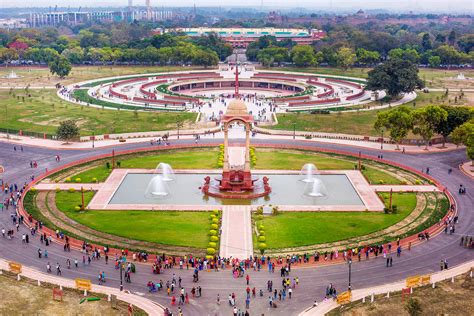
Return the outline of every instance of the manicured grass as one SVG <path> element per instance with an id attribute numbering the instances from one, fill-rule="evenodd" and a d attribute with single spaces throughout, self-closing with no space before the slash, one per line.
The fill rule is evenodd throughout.
<path id="1" fill-rule="evenodd" d="M 257 163 L 253 168 L 258 169 L 293 170 L 299 170 L 307 163 L 314 163 L 319 170 L 353 170 L 355 162 L 348 160 L 343 157 L 332 157 L 325 155 L 321 155 L 302 152 L 292 151 L 261 150 L 256 148 Z M 217 169 L 217 148 L 208 148 L 204 150 L 199 149 L 184 151 L 172 151 L 158 154 L 141 156 L 130 158 L 123 157 L 124 159 L 116 158 L 120 162 L 122 168 L 134 168 L 153 169 L 161 162 L 169 163 L 175 169 Z M 75 175 L 71 177 L 74 182 L 76 178 L 80 178 L 82 183 L 90 183 L 94 177 L 100 182 L 105 181 L 112 169 L 107 169 L 104 161 L 102 165 Z M 363 172 L 371 184 L 380 184 L 380 179 L 385 184 L 400 184 L 402 182 L 388 173 L 368 167 Z"/>
<path id="2" fill-rule="evenodd" d="M 68 77 L 61 79 L 59 77 L 51 75 L 48 68 L 46 66 L 41 68 L 23 67 L 0 67 L 0 84 L 5 86 L 14 84 L 21 86 L 25 86 L 29 84 L 33 86 L 53 86 L 57 83 L 66 84 L 76 83 L 81 81 L 104 78 L 106 77 L 132 75 L 176 71 L 204 69 L 203 68 L 189 67 L 184 68 L 179 66 L 98 66 L 74 66 L 71 71 Z M 13 70 L 20 78 L 13 80 L 4 78 L 5 75 L 9 74 Z"/>
<path id="3" fill-rule="evenodd" d="M 209 212 L 183 212 L 161 211 L 157 212 L 145 211 L 93 211 L 78 212 L 74 210 L 75 206 L 81 203 L 81 197 L 79 192 L 71 193 L 66 191 L 62 191 L 56 194 L 56 206 L 69 217 L 84 225 L 94 229 L 126 238 L 177 246 L 187 246 L 199 248 L 205 248 L 208 242 L 209 216 Z M 86 192 L 88 201 L 92 198 L 93 192 Z"/>
<path id="4" fill-rule="evenodd" d="M 284 130 L 293 130 L 293 123 L 296 123 L 296 131 L 306 131 L 349 134 L 354 135 L 363 135 L 380 136 L 374 129 L 373 125 L 376 120 L 378 110 L 372 111 L 364 111 L 344 113 L 339 112 L 331 114 L 288 113 L 281 114 L 277 114 L 278 124 L 269 128 Z M 429 104 L 442 104 L 440 97 L 444 94 L 441 92 L 432 92 L 430 93 L 418 93 L 418 97 L 415 101 L 415 109 Z M 407 105 L 413 108 L 412 102 Z"/>
<path id="5" fill-rule="evenodd" d="M 103 134 L 175 129 L 177 120 L 184 122 L 185 128 L 193 125 L 196 117 L 196 113 L 154 112 L 141 112 L 109 110 L 77 105 L 58 98 L 55 90 L 29 90 L 30 97 L 22 90 L 14 90 L 12 94 L 7 90 L 0 90 L 0 128 L 55 134 L 60 122 L 69 119 L 75 120 L 79 126 L 81 135 Z"/>
<path id="6" fill-rule="evenodd" d="M 362 172 L 362 173 L 366 178 L 370 184 L 382 184 L 397 185 L 402 184 L 402 181 L 401 181 L 397 178 L 391 175 L 390 174 L 377 169 L 369 167 L 365 167 L 365 170 L 360 171 Z"/>
<path id="7" fill-rule="evenodd" d="M 266 216 L 263 221 L 266 233 L 266 241 L 268 248 L 274 249 L 292 247 L 304 246 L 337 241 L 368 234 L 388 227 L 400 221 L 411 213 L 416 205 L 416 193 L 393 193 L 393 204 L 398 206 L 398 212 L 395 214 L 390 214 L 366 212 L 282 212 L 275 216 Z"/>
<path id="8" fill-rule="evenodd" d="M 346 160 L 320 155 L 300 152 L 284 151 L 269 151 L 261 150 L 257 148 L 256 151 L 257 162 L 255 166 L 256 169 L 269 169 L 292 170 L 300 170 L 305 163 L 314 163 L 318 169 L 325 170 L 336 170 L 353 169 L 354 165 L 352 162 Z"/>

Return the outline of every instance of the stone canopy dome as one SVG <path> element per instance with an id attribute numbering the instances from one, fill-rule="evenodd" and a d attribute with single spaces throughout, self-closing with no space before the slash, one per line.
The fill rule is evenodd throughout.
<path id="1" fill-rule="evenodd" d="M 227 110 L 225 114 L 227 116 L 243 116 L 248 115 L 247 105 L 241 100 L 235 99 L 228 104 Z"/>

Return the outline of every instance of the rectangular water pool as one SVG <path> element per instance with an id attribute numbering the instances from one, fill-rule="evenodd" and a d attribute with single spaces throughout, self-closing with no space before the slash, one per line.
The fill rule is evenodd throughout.
<path id="1" fill-rule="evenodd" d="M 147 173 L 128 173 L 112 197 L 108 204 L 139 204 L 162 205 L 261 205 L 265 204 L 282 205 L 352 205 L 363 206 L 364 204 L 346 174 L 326 174 L 318 176 L 325 185 L 327 195 L 320 197 L 311 197 L 304 193 L 308 190 L 307 183 L 301 181 L 301 176 L 288 174 L 277 174 L 267 175 L 272 192 L 269 196 L 251 200 L 243 199 L 221 199 L 205 196 L 199 188 L 203 185 L 206 174 L 175 174 L 175 179 L 166 183 L 169 194 L 163 197 L 154 197 L 145 195 L 148 184 L 155 174 Z M 208 174 L 211 178 L 216 178 L 217 174 Z M 254 175 L 263 178 L 264 174 Z"/>

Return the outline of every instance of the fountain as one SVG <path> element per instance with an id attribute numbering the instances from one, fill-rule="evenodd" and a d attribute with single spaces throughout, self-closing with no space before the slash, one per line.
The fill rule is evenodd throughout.
<path id="1" fill-rule="evenodd" d="M 145 196 L 160 197 L 164 197 L 169 195 L 169 189 L 162 175 L 157 175 L 152 178 L 147 187 L 146 191 Z"/>
<path id="2" fill-rule="evenodd" d="M 307 182 L 305 189 L 305 195 L 312 197 L 320 197 L 327 196 L 327 190 L 322 180 L 314 176 L 312 182 Z"/>
<path id="3" fill-rule="evenodd" d="M 314 164 L 310 163 L 306 163 L 302 168 L 300 174 L 303 178 L 300 180 L 307 183 L 313 182 L 315 178 L 314 179 L 314 175 L 317 170 L 316 166 Z"/>
<path id="4" fill-rule="evenodd" d="M 173 181 L 175 177 L 174 174 L 174 172 L 172 168 L 169 164 L 160 162 L 156 168 L 154 172 L 154 174 L 158 174 L 162 176 L 163 181 Z"/>
<path id="5" fill-rule="evenodd" d="M 16 79 L 20 78 L 12 69 L 11 73 L 10 73 L 5 76 L 4 77 L 8 79 Z"/>

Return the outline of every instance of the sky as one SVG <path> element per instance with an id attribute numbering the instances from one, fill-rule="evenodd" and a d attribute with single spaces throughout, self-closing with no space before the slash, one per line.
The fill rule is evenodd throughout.
<path id="1" fill-rule="evenodd" d="M 362 9 L 384 9 L 399 12 L 407 12 L 411 10 L 415 12 L 443 12 L 447 13 L 454 12 L 470 14 L 474 14 L 474 0 L 399 0 L 395 1 L 381 0 L 296 0 L 292 1 L 282 0 L 263 0 L 263 6 L 273 9 L 284 8 L 306 8 L 310 10 L 325 9 L 341 10 Z M 175 7 L 182 6 L 191 6 L 195 4 L 198 6 L 260 6 L 262 0 L 228 0 L 224 1 L 220 0 L 151 0 L 151 4 L 156 7 L 171 6 Z M 0 8 L 5 7 L 46 7 L 58 5 L 60 7 L 76 7 L 78 2 L 67 0 L 0 0 Z M 79 4 L 83 7 L 112 6 L 126 6 L 129 0 L 81 0 Z M 144 5 L 146 0 L 133 0 L 134 5 Z"/>

